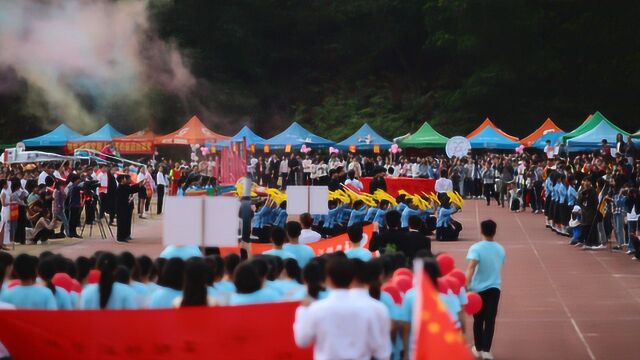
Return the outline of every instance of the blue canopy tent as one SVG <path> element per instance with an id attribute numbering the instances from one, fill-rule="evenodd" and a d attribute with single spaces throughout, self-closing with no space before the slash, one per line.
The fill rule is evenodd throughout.
<path id="1" fill-rule="evenodd" d="M 101 141 L 101 142 L 108 141 L 112 141 L 114 138 L 126 136 L 113 128 L 110 124 L 106 124 L 98 130 L 91 134 L 75 139 L 74 138 L 74 142 L 80 142 Z"/>
<path id="2" fill-rule="evenodd" d="M 82 135 L 74 131 L 64 124 L 62 124 L 50 132 L 40 136 L 28 139 L 22 140 L 26 147 L 61 147 L 65 146 L 67 142 L 82 137 Z"/>
<path id="3" fill-rule="evenodd" d="M 356 150 L 373 150 L 374 145 L 378 145 L 381 150 L 386 150 L 390 148 L 393 143 L 385 139 L 372 129 L 369 125 L 365 123 L 354 134 L 342 141 L 336 144 L 336 147 L 341 150 L 348 150 L 351 145 L 355 146 Z"/>
<path id="4" fill-rule="evenodd" d="M 251 129 L 245 126 L 229 140 L 220 141 L 214 145 L 220 148 L 229 146 L 233 142 L 242 142 L 244 137 L 246 140 L 246 144 L 249 148 L 250 145 L 255 145 L 266 140 L 254 133 Z M 205 146 L 212 146 L 215 144 L 210 143 L 206 143 Z"/>
<path id="5" fill-rule="evenodd" d="M 546 145 L 546 141 L 549 140 L 551 144 L 551 145 L 555 145 L 560 142 L 562 141 L 562 135 L 563 137 L 566 133 L 562 131 L 557 131 L 553 132 L 550 132 L 545 134 L 539 138 L 533 143 L 532 147 L 542 150 L 544 149 Z"/>
<path id="6" fill-rule="evenodd" d="M 569 152 L 592 151 L 600 148 L 603 139 L 606 139 L 610 147 L 614 148 L 617 134 L 621 133 L 625 138 L 630 134 L 612 125 L 609 121 L 600 121 L 597 125 L 590 130 L 580 135 L 567 140 L 567 148 Z"/>
<path id="7" fill-rule="evenodd" d="M 335 142 L 321 137 L 312 133 L 304 128 L 296 122 L 294 122 L 285 130 L 281 133 L 267 140 L 258 143 L 257 148 L 263 148 L 268 145 L 271 150 L 285 149 L 286 145 L 291 145 L 291 149 L 299 149 L 303 144 L 311 148 L 327 148 L 334 145 Z"/>
<path id="8" fill-rule="evenodd" d="M 521 145 L 517 140 L 517 138 L 510 136 L 500 130 L 488 119 L 481 125 L 481 126 L 469 135 L 467 137 L 473 150 L 491 149 L 502 150 L 514 150 Z"/>

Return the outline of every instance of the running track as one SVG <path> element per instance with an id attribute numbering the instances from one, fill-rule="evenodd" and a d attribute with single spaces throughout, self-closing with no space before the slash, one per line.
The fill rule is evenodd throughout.
<path id="1" fill-rule="evenodd" d="M 456 260 L 457 266 L 464 269 L 466 265 L 465 257 L 467 249 L 479 237 L 479 222 L 490 217 L 498 223 L 497 239 L 506 249 L 506 262 L 503 272 L 503 288 L 492 351 L 496 359 L 638 359 L 636 345 L 640 335 L 640 263 L 619 252 L 579 250 L 567 244 L 568 238 L 557 236 L 545 228 L 542 215 L 526 213 L 512 213 L 495 205 L 487 207 L 483 201 L 470 200 L 465 203 L 463 212 L 455 216 L 464 226 L 460 241 L 453 243 L 433 243 L 434 252 L 448 251 Z M 118 252 L 126 249 L 138 254 L 158 255 L 160 251 L 161 221 L 157 219 L 143 220 L 135 219 L 133 244 L 118 245 L 108 240 L 88 239 L 81 241 L 65 240 L 52 245 L 18 247 L 15 252 L 25 251 L 37 253 L 45 249 L 63 253 L 67 256 L 89 255 L 99 249 Z M 470 319 L 467 319 L 468 338 L 472 339 Z"/>

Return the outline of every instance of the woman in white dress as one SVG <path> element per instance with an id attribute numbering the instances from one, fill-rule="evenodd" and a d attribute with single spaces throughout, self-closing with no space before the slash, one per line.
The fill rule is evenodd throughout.
<path id="1" fill-rule="evenodd" d="M 10 232 L 9 228 L 10 208 L 10 194 L 7 181 L 4 179 L 0 179 L 0 188 L 1 186 L 0 198 L 1 206 L 2 206 L 0 214 L 0 239 L 2 239 L 2 244 L 0 248 L 3 250 L 10 250 L 6 245 L 10 243 Z"/>

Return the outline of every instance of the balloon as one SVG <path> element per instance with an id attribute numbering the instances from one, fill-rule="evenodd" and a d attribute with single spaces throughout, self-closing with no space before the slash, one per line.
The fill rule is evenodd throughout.
<path id="1" fill-rule="evenodd" d="M 440 270 L 442 276 L 446 275 L 450 272 L 455 268 L 455 262 L 453 258 L 449 255 L 445 253 L 441 253 L 443 254 L 438 255 L 436 259 L 438 263 Z"/>
<path id="2" fill-rule="evenodd" d="M 339 153 L 339 149 L 331 147 L 329 149 L 329 153 L 331 154 L 335 154 L 333 153 L 337 154 Z"/>
<path id="3" fill-rule="evenodd" d="M 396 153 L 399 151 L 399 146 L 395 143 L 391 145 L 390 149 L 391 153 L 395 154 Z"/>
<path id="4" fill-rule="evenodd" d="M 396 277 L 400 275 L 406 275 L 410 277 L 411 278 L 413 277 L 413 273 L 407 268 L 400 268 L 396 270 L 395 270 L 393 274 L 393 277 Z"/>
<path id="5" fill-rule="evenodd" d="M 96 269 L 93 269 L 89 271 L 87 278 L 87 283 L 90 284 L 95 284 L 99 282 L 100 278 L 100 271 Z"/>
<path id="6" fill-rule="evenodd" d="M 413 285 L 411 279 L 403 276 L 395 278 L 392 281 L 395 286 L 403 293 L 405 293 L 410 289 L 411 289 Z"/>
<path id="7" fill-rule="evenodd" d="M 450 275 L 448 275 L 444 277 L 447 284 L 454 294 L 459 295 L 460 293 L 461 286 L 459 281 L 454 277 L 449 274 Z"/>
<path id="8" fill-rule="evenodd" d="M 402 295 L 398 287 L 391 283 L 385 283 L 381 288 L 381 290 L 388 293 L 393 299 L 396 304 L 399 305 L 402 303 Z"/>
<path id="9" fill-rule="evenodd" d="M 464 309 L 467 314 L 472 315 L 473 315 L 479 312 L 482 308 L 483 302 L 482 303 L 482 298 L 477 293 L 473 292 L 469 292 L 468 294 L 467 292 L 467 304 L 464 305 Z"/>
<path id="10" fill-rule="evenodd" d="M 78 293 L 79 295 L 82 291 L 82 285 L 76 279 L 72 279 L 72 291 Z"/>
<path id="11" fill-rule="evenodd" d="M 66 273 L 57 273 L 53 276 L 52 281 L 52 283 L 56 286 L 60 287 L 64 289 L 68 292 L 72 291 L 73 285 L 73 279 Z"/>
<path id="12" fill-rule="evenodd" d="M 311 151 L 311 148 L 307 147 L 306 144 L 303 144 L 301 147 L 300 151 L 301 153 L 305 153 L 305 154 Z"/>
<path id="13" fill-rule="evenodd" d="M 465 273 L 462 270 L 458 269 L 453 269 L 448 275 L 456 278 L 459 282 L 461 286 L 465 286 L 467 282 Z"/>
<path id="14" fill-rule="evenodd" d="M 436 279 L 438 290 L 441 293 L 446 294 L 450 288 L 449 289 L 449 285 L 447 282 L 443 277 L 440 277 Z"/>

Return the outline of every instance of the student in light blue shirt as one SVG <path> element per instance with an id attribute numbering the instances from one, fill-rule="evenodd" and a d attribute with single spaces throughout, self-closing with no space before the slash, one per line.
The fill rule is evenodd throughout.
<path id="1" fill-rule="evenodd" d="M 366 214 L 364 218 L 364 222 L 371 223 L 373 222 L 377 213 L 379 209 L 377 206 L 373 206 L 369 207 Z"/>
<path id="2" fill-rule="evenodd" d="M 98 258 L 97 267 L 100 272 L 100 279 L 98 284 L 92 284 L 85 287 L 81 295 L 80 302 L 80 308 L 85 309 L 134 309 L 138 308 L 135 291 L 125 284 L 115 282 L 115 273 L 117 265 L 117 260 L 115 255 L 110 253 L 104 253 Z"/>
<path id="3" fill-rule="evenodd" d="M 278 226 L 274 226 L 271 230 L 270 238 L 273 245 L 273 249 L 263 252 L 264 256 L 265 255 L 277 256 L 283 259 L 295 258 L 293 254 L 287 251 L 283 250 L 284 242 L 286 238 L 286 233 L 283 228 Z"/>
<path id="4" fill-rule="evenodd" d="M 283 201 L 280 205 L 279 208 L 274 209 L 274 214 L 277 214 L 276 215 L 273 221 L 273 226 L 283 227 L 285 226 L 288 215 L 286 211 L 287 202 Z"/>
<path id="5" fill-rule="evenodd" d="M 361 247 L 361 242 L 363 238 L 363 230 L 361 222 L 360 224 L 356 224 L 348 228 L 347 231 L 348 235 L 353 247 L 345 252 L 346 257 L 351 259 L 356 258 L 366 262 L 372 258 L 371 250 L 366 249 Z"/>
<path id="6" fill-rule="evenodd" d="M 358 223 L 362 223 L 367 213 L 367 208 L 362 200 L 356 200 L 353 205 L 353 208 L 350 214 L 347 226 L 348 227 Z"/>
<path id="7" fill-rule="evenodd" d="M 295 221 L 289 221 L 286 225 L 286 231 L 288 243 L 283 245 L 283 250 L 293 255 L 293 257 L 297 262 L 300 268 L 303 268 L 315 255 L 314 251 L 310 246 L 303 244 L 299 244 L 299 237 L 302 231 L 302 227 L 300 223 Z"/>
<path id="8" fill-rule="evenodd" d="M 474 315 L 474 328 L 475 350 L 482 353 L 489 353 L 484 355 L 491 358 L 490 352 L 501 289 L 501 270 L 505 260 L 505 252 L 503 247 L 494 241 L 497 225 L 493 220 L 485 220 L 480 223 L 483 240 L 472 245 L 469 249 L 467 256 L 469 263 L 467 271 L 467 277 L 469 284 L 469 289 L 479 294 L 484 302 L 480 311 Z"/>
<path id="9" fill-rule="evenodd" d="M 38 266 L 38 272 L 39 278 L 43 281 L 45 286 L 50 289 L 56 299 L 57 309 L 66 310 L 71 310 L 73 307 L 71 296 L 64 288 L 56 286 L 51 282 L 55 274 L 56 264 L 52 255 L 41 260 Z"/>
<path id="10" fill-rule="evenodd" d="M 163 269 L 159 280 L 159 284 L 161 287 L 152 294 L 149 301 L 149 308 L 172 308 L 174 300 L 182 295 L 182 290 L 184 278 L 184 270 L 185 262 L 180 258 L 172 258 L 168 260 Z"/>
<path id="11" fill-rule="evenodd" d="M 273 256 L 266 259 L 269 263 L 269 272 L 265 286 L 275 291 L 283 299 L 291 299 L 303 286 L 299 283 L 300 269 L 295 259 L 289 259 L 283 260 L 278 257 L 273 257 Z M 285 263 L 287 263 L 287 270 L 285 270 Z"/>
<path id="12" fill-rule="evenodd" d="M 409 225 L 409 218 L 414 215 L 419 216 L 424 212 L 414 206 L 412 200 L 409 199 L 405 200 L 409 203 L 408 204 L 407 205 L 403 210 L 401 214 L 401 228 L 403 229 L 407 229 Z"/>
<path id="13" fill-rule="evenodd" d="M 168 259 L 177 257 L 185 261 L 192 257 L 202 257 L 202 253 L 199 247 L 195 245 L 169 245 L 163 250 L 159 256 L 161 258 Z"/>
<path id="14" fill-rule="evenodd" d="M 263 287 L 264 280 L 258 275 L 258 270 L 255 264 L 251 263 L 257 260 L 254 259 L 250 262 L 244 262 L 237 267 L 234 274 L 234 284 L 237 290 L 237 292 L 231 296 L 229 304 L 232 305 L 242 305 L 275 302 L 280 300 L 281 298 L 276 292 L 271 289 Z"/>
<path id="15" fill-rule="evenodd" d="M 378 227 L 382 229 L 383 228 L 385 227 L 385 216 L 390 206 L 390 201 L 384 199 L 380 201 L 379 207 L 373 220 L 374 223 L 378 223 Z"/>
<path id="16" fill-rule="evenodd" d="M 324 262 L 317 258 L 313 258 L 302 270 L 302 278 L 305 288 L 299 290 L 292 298 L 296 300 L 309 299 L 313 301 L 324 299 L 328 296 L 329 290 L 324 286 L 326 275 Z"/>
<path id="17" fill-rule="evenodd" d="M 38 258 L 27 254 L 21 254 L 16 257 L 14 265 L 14 271 L 20 281 L 20 284 L 11 288 L 3 289 L 0 295 L 0 301 L 14 305 L 17 309 L 38 309 L 57 310 L 56 298 L 50 289 L 44 286 L 36 285 L 36 269 L 38 262 Z"/>

